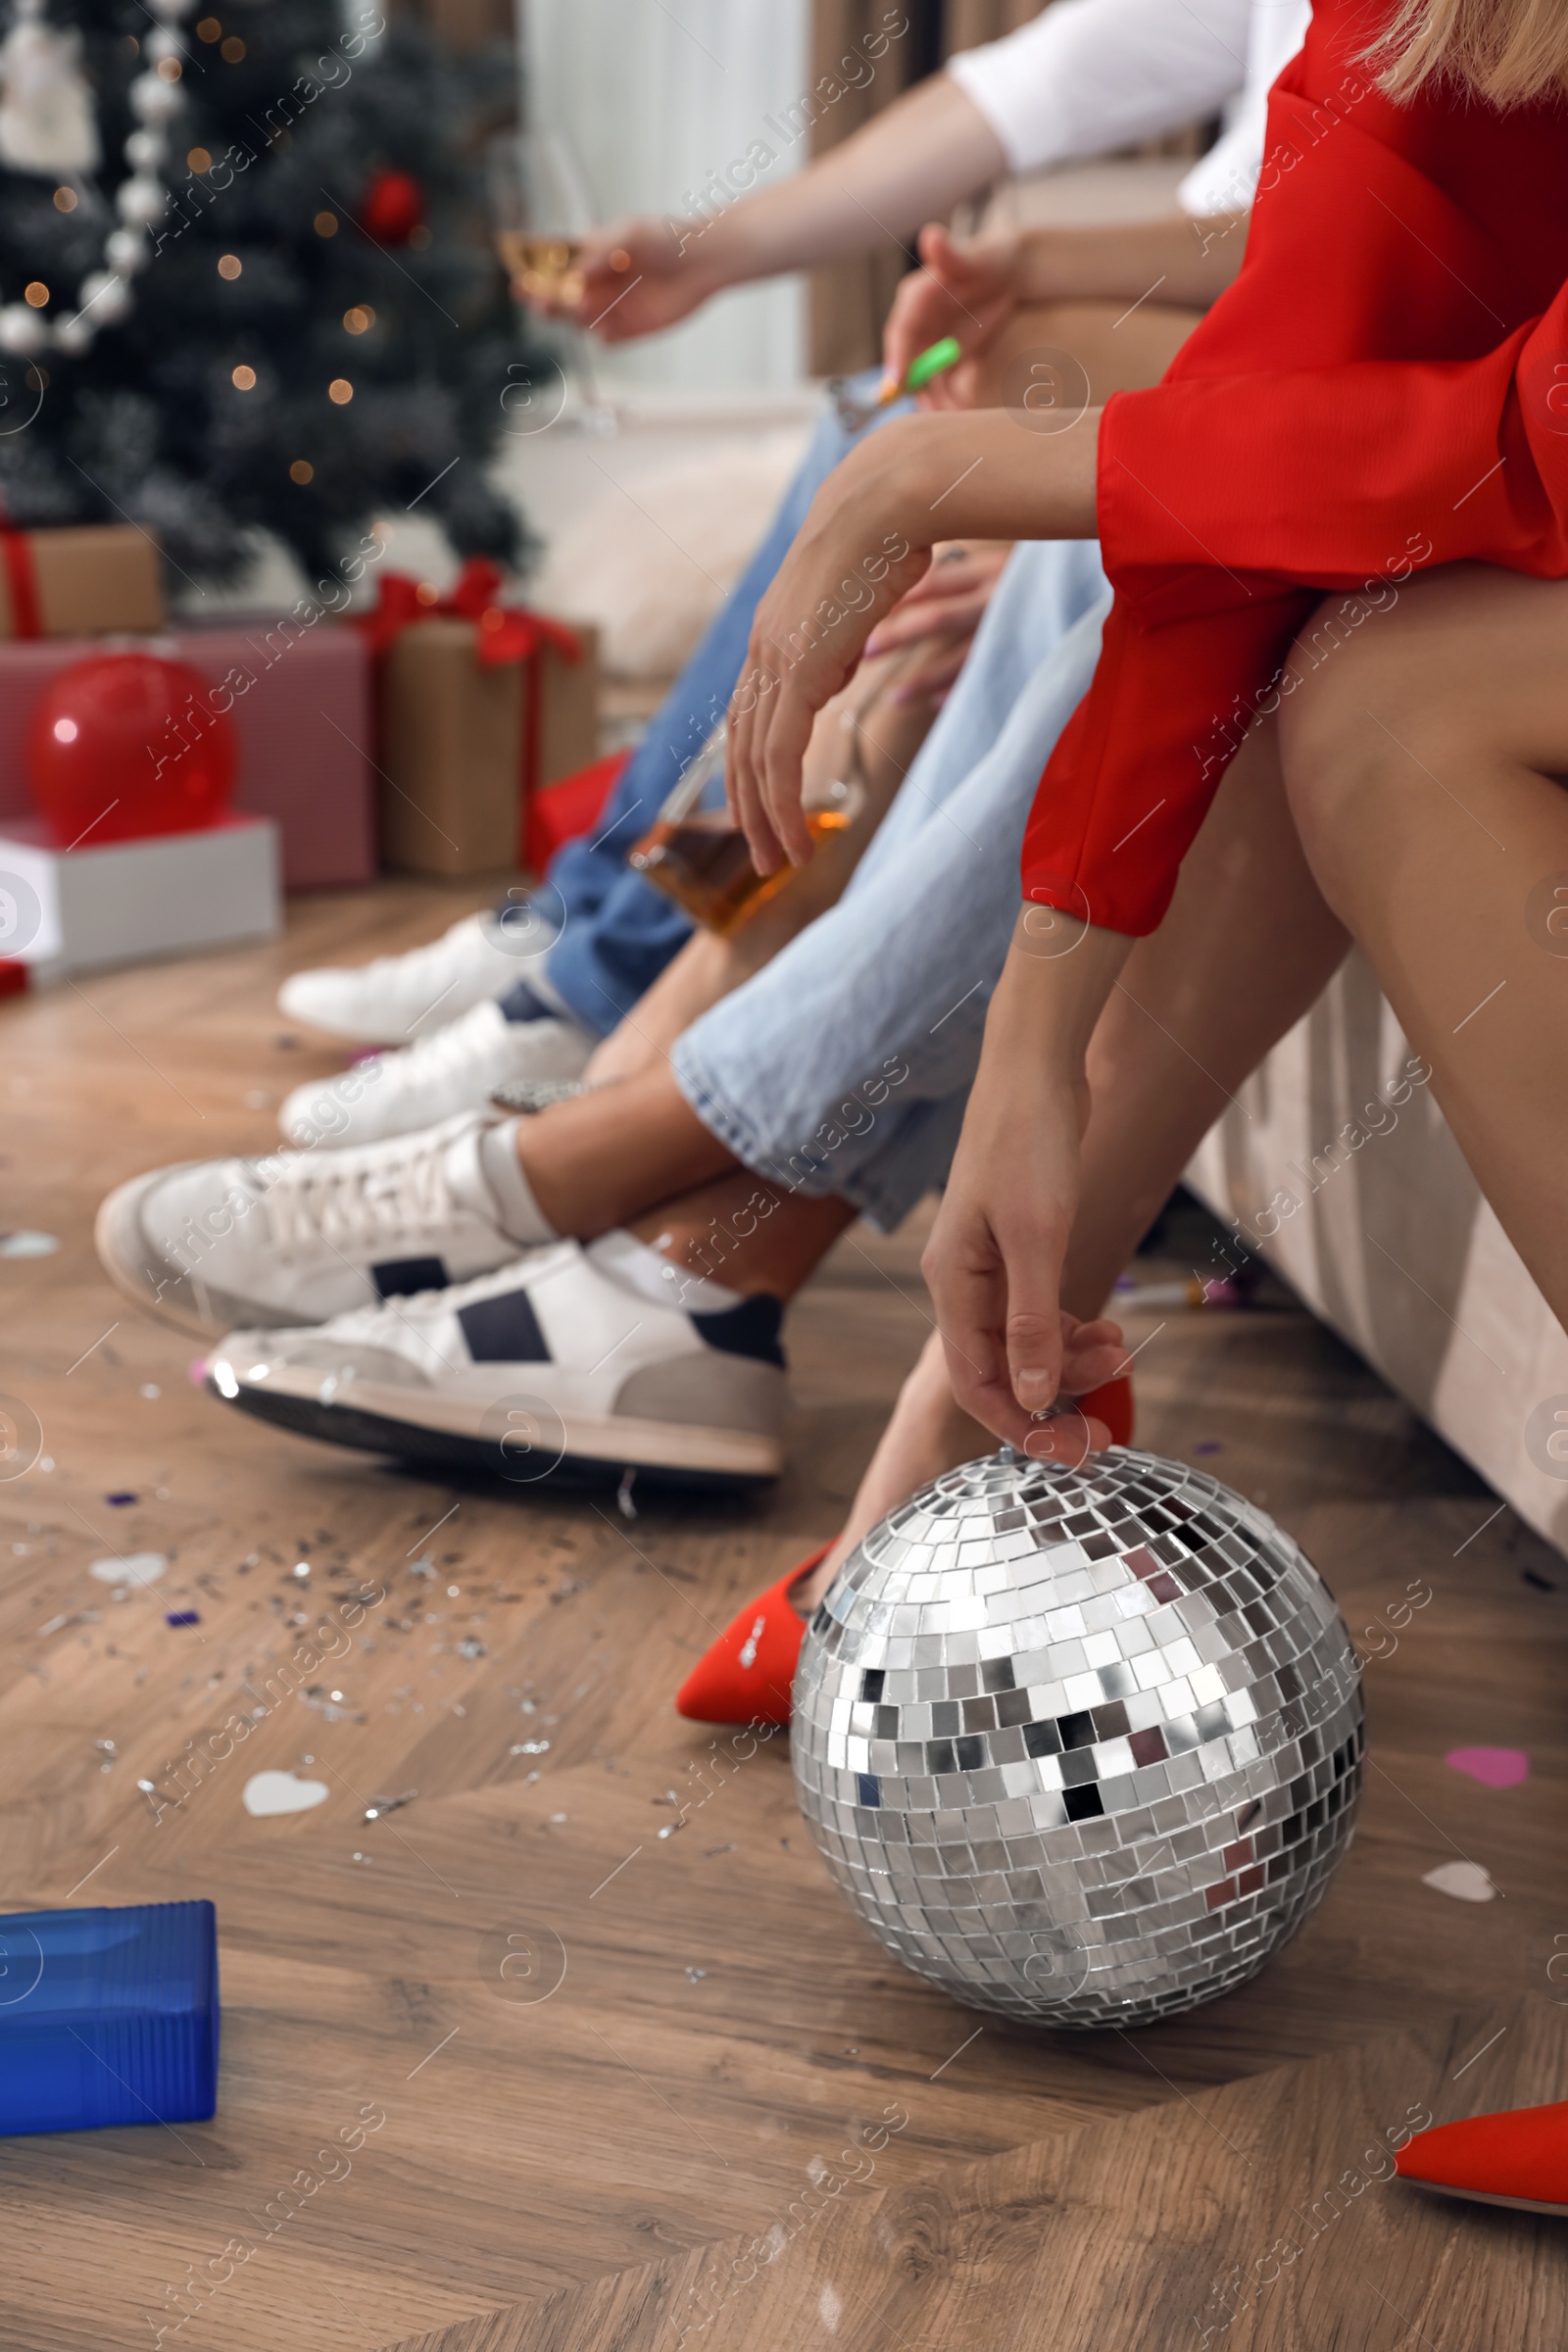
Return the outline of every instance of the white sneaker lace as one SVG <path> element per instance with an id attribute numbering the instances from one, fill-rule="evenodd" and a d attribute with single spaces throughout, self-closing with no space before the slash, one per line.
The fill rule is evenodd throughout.
<path id="1" fill-rule="evenodd" d="M 453 1196 L 444 1164 L 452 1134 L 440 1128 L 396 1146 L 381 1145 L 363 1152 L 290 1153 L 270 1164 L 275 1172 L 266 1190 L 271 1243 L 286 1259 L 326 1248 L 346 1254 L 366 1252 L 449 1231 L 462 1212 Z"/>

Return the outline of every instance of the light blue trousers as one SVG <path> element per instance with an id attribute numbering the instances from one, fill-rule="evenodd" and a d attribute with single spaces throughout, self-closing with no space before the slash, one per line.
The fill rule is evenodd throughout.
<path id="1" fill-rule="evenodd" d="M 979 1054 L 987 1006 L 1004 961 L 1019 903 L 1022 834 L 1043 767 L 1094 672 L 1109 593 L 1095 542 L 1024 543 L 1010 557 L 959 678 L 839 903 L 680 1037 L 672 1056 L 677 1084 L 702 1120 L 749 1168 L 807 1194 L 846 1197 L 880 1229 L 891 1232 L 928 1189 L 947 1175 Z"/>

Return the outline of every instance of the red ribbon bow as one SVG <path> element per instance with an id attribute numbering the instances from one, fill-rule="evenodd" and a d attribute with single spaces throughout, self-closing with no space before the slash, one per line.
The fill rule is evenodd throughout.
<path id="1" fill-rule="evenodd" d="M 547 645 L 572 664 L 582 660 L 582 646 L 574 632 L 561 622 L 521 605 L 503 605 L 497 601 L 503 575 L 498 566 L 483 557 L 466 559 L 452 591 L 444 597 L 411 574 L 395 571 L 380 574 L 375 609 L 355 618 L 376 656 L 384 653 L 405 629 L 435 616 L 465 617 L 477 623 L 476 650 L 479 662 L 486 667 L 528 662 Z"/>
<path id="2" fill-rule="evenodd" d="M 36 639 L 43 633 L 33 556 L 28 534 L 0 518 L 0 564 L 4 569 L 11 609 L 11 634 L 18 639 Z"/>

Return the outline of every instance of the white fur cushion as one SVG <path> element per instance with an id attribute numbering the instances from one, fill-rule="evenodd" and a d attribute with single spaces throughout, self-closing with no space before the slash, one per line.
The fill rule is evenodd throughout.
<path id="1" fill-rule="evenodd" d="M 529 583 L 530 599 L 546 611 L 568 612 L 600 624 L 602 662 L 610 674 L 624 678 L 669 678 L 677 672 L 752 555 L 800 461 L 807 436 L 801 428 L 768 430 L 743 441 L 722 439 L 710 451 L 635 476 L 629 490 L 607 485 L 552 542 L 540 570 Z"/>

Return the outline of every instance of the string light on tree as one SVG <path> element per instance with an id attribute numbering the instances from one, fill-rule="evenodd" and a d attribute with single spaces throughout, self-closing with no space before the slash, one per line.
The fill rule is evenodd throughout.
<path id="1" fill-rule="evenodd" d="M 494 101 L 496 59 L 459 59 L 380 0 L 9 0 L 0 14 L 0 369 L 12 382 L 0 412 L 0 511 L 23 528 L 128 518 L 165 547 L 176 578 L 222 581 L 244 563 L 258 531 L 273 533 L 320 579 L 341 564 L 380 514 L 421 498 L 463 554 L 516 557 L 519 519 L 486 474 L 507 418 L 494 394 L 527 335 L 487 247 L 472 234 L 480 202 L 475 132 Z M 244 37 L 245 59 L 225 61 L 223 43 Z M 320 432 L 319 460 L 300 451 Z M 365 233 L 367 215 L 390 234 Z"/>

